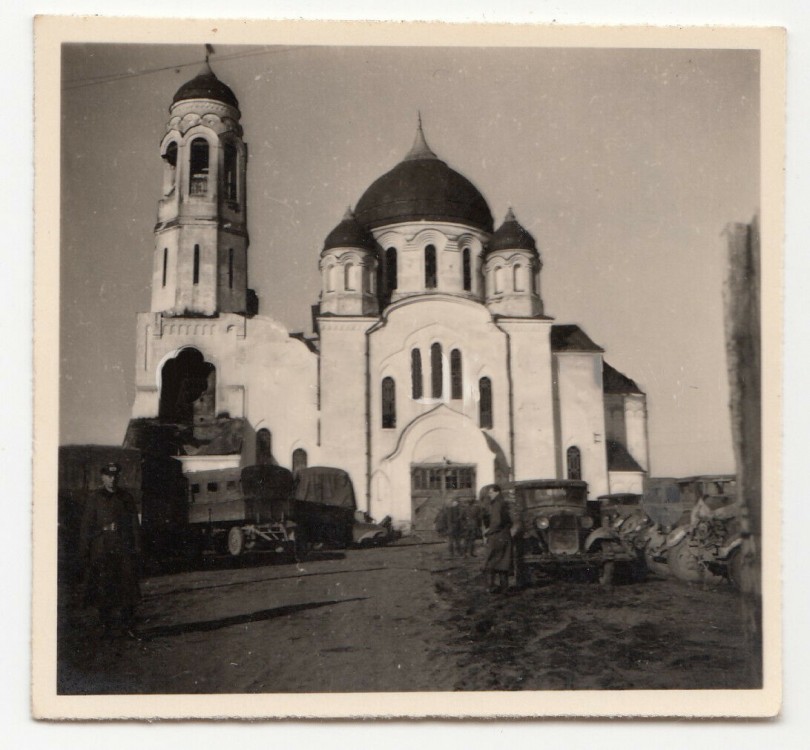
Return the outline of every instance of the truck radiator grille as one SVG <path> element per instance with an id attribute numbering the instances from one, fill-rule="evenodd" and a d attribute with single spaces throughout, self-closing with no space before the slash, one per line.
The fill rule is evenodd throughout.
<path id="1" fill-rule="evenodd" d="M 576 554 L 579 550 L 579 535 L 578 520 L 575 515 L 564 514 L 550 518 L 550 525 L 548 533 L 549 547 L 551 552 L 557 554 Z"/>

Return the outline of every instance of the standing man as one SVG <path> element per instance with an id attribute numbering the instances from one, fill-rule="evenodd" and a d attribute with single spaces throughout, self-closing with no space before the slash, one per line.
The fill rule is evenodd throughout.
<path id="1" fill-rule="evenodd" d="M 483 507 L 483 514 L 486 527 L 484 534 L 486 549 L 486 557 L 484 563 L 484 570 L 489 576 L 489 593 L 504 593 L 508 587 L 509 574 L 513 564 L 513 545 L 511 529 L 512 523 L 507 505 L 502 495 L 500 486 L 494 484 L 483 487 L 480 496 Z"/>
<path id="2" fill-rule="evenodd" d="M 462 510 L 457 498 L 453 498 L 447 508 L 447 525 L 449 556 L 451 558 L 462 553 Z"/>
<path id="3" fill-rule="evenodd" d="M 133 629 L 135 608 L 140 599 L 140 592 L 137 573 L 140 550 L 140 530 L 136 507 L 132 494 L 118 487 L 121 465 L 110 462 L 101 469 L 102 487 L 91 493 L 84 508 L 80 537 L 80 551 L 85 567 L 85 604 L 96 606 L 105 635 L 125 635 L 135 639 Z"/>
<path id="4" fill-rule="evenodd" d="M 464 556 L 475 557 L 475 544 L 481 525 L 481 511 L 474 497 L 470 497 L 462 509 L 462 552 Z"/>

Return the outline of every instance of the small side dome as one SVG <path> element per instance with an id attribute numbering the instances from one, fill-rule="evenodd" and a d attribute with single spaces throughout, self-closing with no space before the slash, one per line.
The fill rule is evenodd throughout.
<path id="1" fill-rule="evenodd" d="M 500 250 L 525 250 L 536 254 L 538 253 L 534 237 L 517 221 L 511 207 L 510 207 L 502 224 L 493 235 L 489 244 L 488 252 L 494 252 Z"/>
<path id="2" fill-rule="evenodd" d="M 344 248 L 348 247 L 355 248 L 374 250 L 376 246 L 372 234 L 360 224 L 352 210 L 348 208 L 342 220 L 327 236 L 324 243 L 323 252 L 333 248 Z"/>
<path id="3" fill-rule="evenodd" d="M 238 102 L 232 90 L 218 79 L 211 69 L 206 59 L 206 61 L 197 76 L 180 87 L 173 97 L 173 104 L 186 100 L 197 99 L 207 99 L 221 102 L 238 110 Z"/>

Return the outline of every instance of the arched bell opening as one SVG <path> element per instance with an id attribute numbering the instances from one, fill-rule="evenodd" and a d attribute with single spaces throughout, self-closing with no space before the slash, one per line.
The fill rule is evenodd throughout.
<path id="1" fill-rule="evenodd" d="M 216 414 L 216 369 L 213 364 L 206 362 L 201 352 L 193 348 L 185 348 L 176 356 L 168 360 L 162 367 L 159 412 L 159 418 L 163 421 L 190 425 L 213 419 Z"/>

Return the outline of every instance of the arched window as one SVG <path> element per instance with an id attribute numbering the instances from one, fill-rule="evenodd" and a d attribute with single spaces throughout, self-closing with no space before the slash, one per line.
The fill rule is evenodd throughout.
<path id="1" fill-rule="evenodd" d="M 163 157 L 164 161 L 164 195 L 171 194 L 175 186 L 178 148 L 176 142 L 172 141 L 167 147 Z"/>
<path id="2" fill-rule="evenodd" d="M 354 290 L 354 266 L 352 263 L 348 263 L 345 267 L 344 272 L 344 288 L 346 291 L 350 291 Z"/>
<path id="3" fill-rule="evenodd" d="M 263 428 L 256 432 L 256 463 L 262 465 L 268 465 L 274 463 L 272 451 L 272 435 L 269 429 Z"/>
<path id="4" fill-rule="evenodd" d="M 392 377 L 385 377 L 382 381 L 382 428 L 390 429 L 396 427 L 396 414 L 395 383 Z"/>
<path id="5" fill-rule="evenodd" d="M 479 427 L 489 429 L 493 427 L 492 389 L 491 381 L 488 377 L 484 377 L 479 380 Z"/>
<path id="6" fill-rule="evenodd" d="M 226 142 L 224 146 L 224 187 L 226 200 L 234 202 L 238 201 L 238 191 L 237 168 L 238 158 L 236 146 L 230 142 Z"/>
<path id="7" fill-rule="evenodd" d="M 386 289 L 389 293 L 397 289 L 398 285 L 397 251 L 394 247 L 389 247 L 386 251 L 385 256 L 386 280 Z"/>
<path id="8" fill-rule="evenodd" d="M 335 283 L 337 270 L 335 265 L 331 265 L 326 269 L 327 291 L 331 292 L 335 290 Z"/>
<path id="9" fill-rule="evenodd" d="M 412 390 L 412 398 L 416 400 L 422 398 L 423 394 L 423 379 L 421 354 L 420 350 L 415 348 L 411 352 L 411 368 Z"/>
<path id="10" fill-rule="evenodd" d="M 451 376 L 451 399 L 462 399 L 462 359 L 460 350 L 453 349 L 450 356 Z"/>
<path id="11" fill-rule="evenodd" d="M 233 289 L 234 273 L 234 251 L 232 247 L 229 250 L 228 279 L 228 283 L 229 289 Z"/>
<path id="12" fill-rule="evenodd" d="M 462 254 L 462 263 L 463 289 L 470 292 L 472 283 L 471 260 L 471 253 L 470 248 L 464 248 Z"/>
<path id="13" fill-rule="evenodd" d="M 442 352 L 440 343 L 434 343 L 431 347 L 431 394 L 432 398 L 442 398 L 443 371 L 442 370 Z"/>
<path id="14" fill-rule="evenodd" d="M 499 266 L 494 269 L 494 293 L 499 294 L 503 293 L 504 278 L 504 272 L 503 267 Z"/>
<path id="15" fill-rule="evenodd" d="M 307 468 L 308 462 L 307 451 L 301 448 L 296 448 L 292 454 L 292 472 L 294 473 L 302 469 Z"/>
<path id="16" fill-rule="evenodd" d="M 513 285 L 514 291 L 519 292 L 525 291 L 524 276 L 524 268 L 521 264 L 517 264 L 514 268 L 513 273 Z"/>
<path id="17" fill-rule="evenodd" d="M 427 245 L 425 249 L 425 287 L 428 289 L 434 289 L 437 285 L 437 272 L 436 249 L 433 245 Z"/>
<path id="18" fill-rule="evenodd" d="M 207 191 L 207 184 L 209 169 L 209 145 L 207 140 L 203 138 L 196 138 L 191 142 L 190 151 L 189 195 L 198 196 L 206 195 Z"/>
<path id="19" fill-rule="evenodd" d="M 200 248 L 198 244 L 195 244 L 193 254 L 193 284 L 199 284 L 200 260 Z"/>
<path id="20" fill-rule="evenodd" d="M 567 478 L 571 480 L 581 480 L 582 476 L 581 465 L 581 453 L 579 448 L 575 446 L 572 446 L 567 449 L 566 457 L 567 461 Z"/>
<path id="21" fill-rule="evenodd" d="M 163 256 L 162 279 L 162 286 L 164 287 L 166 286 L 167 276 L 168 252 L 168 248 L 164 246 Z"/>

